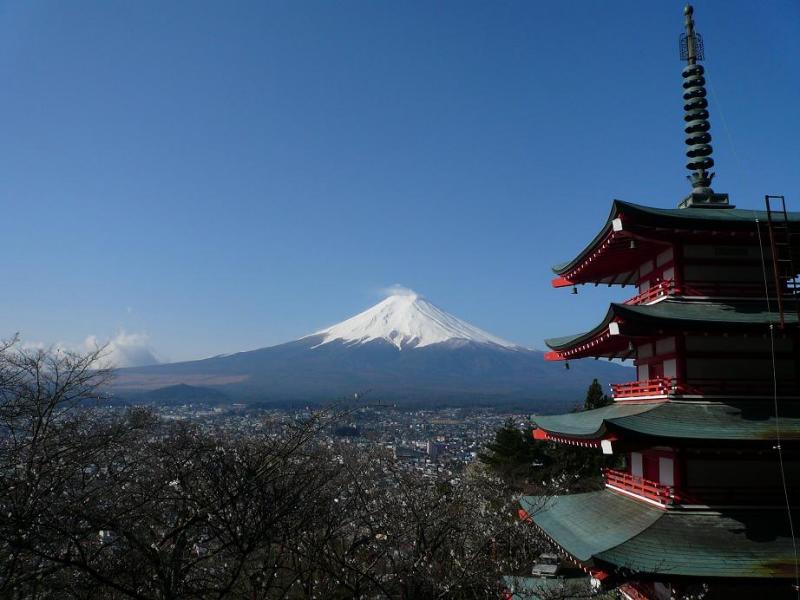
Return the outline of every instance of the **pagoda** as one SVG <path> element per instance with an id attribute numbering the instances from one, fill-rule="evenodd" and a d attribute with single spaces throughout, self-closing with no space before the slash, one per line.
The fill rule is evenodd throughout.
<path id="1" fill-rule="evenodd" d="M 632 382 L 612 385 L 613 403 L 595 410 L 535 418 L 533 438 L 588 447 L 617 457 L 619 468 L 603 470 L 603 490 L 555 497 L 522 497 L 520 516 L 539 530 L 565 558 L 581 566 L 599 587 L 616 588 L 622 598 L 660 600 L 701 595 L 705 598 L 799 598 L 796 532 L 800 532 L 800 333 L 798 322 L 800 212 L 786 212 L 783 197 L 767 196 L 763 210 L 735 208 L 727 196 L 711 189 L 713 160 L 704 73 L 702 37 L 694 31 L 693 8 L 686 6 L 681 48 L 687 165 L 692 192 L 674 208 L 654 208 L 616 200 L 602 229 L 573 259 L 555 267 L 554 288 L 571 288 L 584 284 L 636 286 L 636 295 L 624 302 L 612 303 L 599 323 L 589 331 L 548 341 L 547 361 L 570 361 L 588 358 L 633 360 Z"/>

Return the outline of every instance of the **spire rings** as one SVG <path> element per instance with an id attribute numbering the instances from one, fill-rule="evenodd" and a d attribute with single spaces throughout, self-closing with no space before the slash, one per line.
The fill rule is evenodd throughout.
<path id="1" fill-rule="evenodd" d="M 709 143 L 711 139 L 708 107 L 707 92 L 705 87 L 704 68 L 701 64 L 689 64 L 682 71 L 683 80 L 684 118 L 686 122 L 685 131 L 687 135 L 685 142 L 687 146 L 686 155 L 688 159 L 686 165 L 687 169 L 695 171 L 705 171 L 713 166 L 714 162 L 711 156 L 713 149 Z"/>

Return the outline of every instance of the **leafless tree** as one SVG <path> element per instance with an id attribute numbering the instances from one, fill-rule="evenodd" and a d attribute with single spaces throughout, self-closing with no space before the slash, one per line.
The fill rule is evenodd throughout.
<path id="1" fill-rule="evenodd" d="M 49 537 L 48 552 L 63 553 L 65 540 L 53 535 L 54 524 L 46 517 L 63 504 L 62 498 L 75 476 L 74 466 L 105 442 L 96 436 L 96 428 L 76 407 L 97 399 L 110 374 L 107 370 L 95 368 L 104 349 L 84 354 L 55 350 L 28 350 L 19 347 L 16 338 L 0 344 L 0 508 L 0 591 L 28 589 L 35 594 L 42 580 L 60 570 L 61 566 L 45 559 L 41 554 L 41 541 Z"/>
<path id="2" fill-rule="evenodd" d="M 380 452 L 358 452 L 353 445 L 325 443 L 321 434 L 342 416 L 335 410 L 322 411 L 284 431 L 233 437 L 185 423 L 164 422 L 146 409 L 115 411 L 94 408 L 111 373 L 96 367 L 103 349 L 82 356 L 60 351 L 26 351 L 10 340 L 0 348 L 0 597 L 125 598 L 143 600 L 190 598 L 292 599 L 297 598 L 487 598 L 498 594 L 500 574 L 518 569 L 537 553 L 537 539 L 516 517 L 515 500 L 499 481 L 482 471 L 451 479 L 425 477 Z"/>

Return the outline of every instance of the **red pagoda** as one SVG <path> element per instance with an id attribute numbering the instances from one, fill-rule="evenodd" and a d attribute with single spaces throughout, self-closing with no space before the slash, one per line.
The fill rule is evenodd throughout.
<path id="1" fill-rule="evenodd" d="M 765 210 L 737 209 L 711 187 L 713 161 L 704 76 L 702 39 L 695 31 L 691 6 L 685 8 L 686 33 L 681 36 L 686 143 L 692 193 L 674 209 L 653 208 L 615 200 L 602 229 L 574 259 L 555 267 L 554 288 L 588 284 L 635 285 L 638 293 L 625 302 L 611 304 L 603 319 L 590 331 L 547 341 L 547 360 L 568 361 L 586 358 L 633 359 L 636 380 L 612 386 L 614 403 L 591 411 L 535 418 L 534 438 L 589 447 L 620 457 L 621 469 L 605 469 L 603 490 L 549 498 L 523 497 L 520 515 L 543 533 L 564 556 L 590 572 L 598 584 L 618 589 L 622 598 L 660 600 L 701 593 L 703 598 L 800 598 L 795 530 L 800 524 L 796 503 L 800 493 L 800 339 L 797 268 L 800 262 L 800 213 L 786 212 L 782 197 L 767 197 Z"/>

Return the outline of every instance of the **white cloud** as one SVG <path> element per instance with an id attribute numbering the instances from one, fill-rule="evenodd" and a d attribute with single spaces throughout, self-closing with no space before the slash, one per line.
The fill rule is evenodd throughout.
<path id="1" fill-rule="evenodd" d="M 20 347 L 22 350 L 29 351 L 45 350 L 47 347 L 45 343 L 40 341 L 21 341 Z"/>
<path id="2" fill-rule="evenodd" d="M 379 290 L 382 295 L 389 296 L 407 296 L 422 297 L 422 295 L 411 289 L 407 287 L 400 284 L 394 284 L 383 289 Z"/>
<path id="3" fill-rule="evenodd" d="M 105 365 L 121 368 L 156 364 L 160 362 L 149 344 L 149 336 L 145 333 L 128 333 L 121 329 L 117 335 L 106 342 L 104 342 L 94 335 L 89 336 L 83 341 L 82 351 L 92 351 L 99 347 L 105 346 L 103 357 Z"/>
<path id="4" fill-rule="evenodd" d="M 160 361 L 149 343 L 149 335 L 145 333 L 129 333 L 121 329 L 115 336 L 110 339 L 104 340 L 95 335 L 88 335 L 83 342 L 78 344 L 59 341 L 54 344 L 48 344 L 41 341 L 29 340 L 21 340 L 18 347 L 23 350 L 32 352 L 37 351 L 71 352 L 86 353 L 95 351 L 99 348 L 104 348 L 98 366 L 120 368 L 158 364 Z"/>

